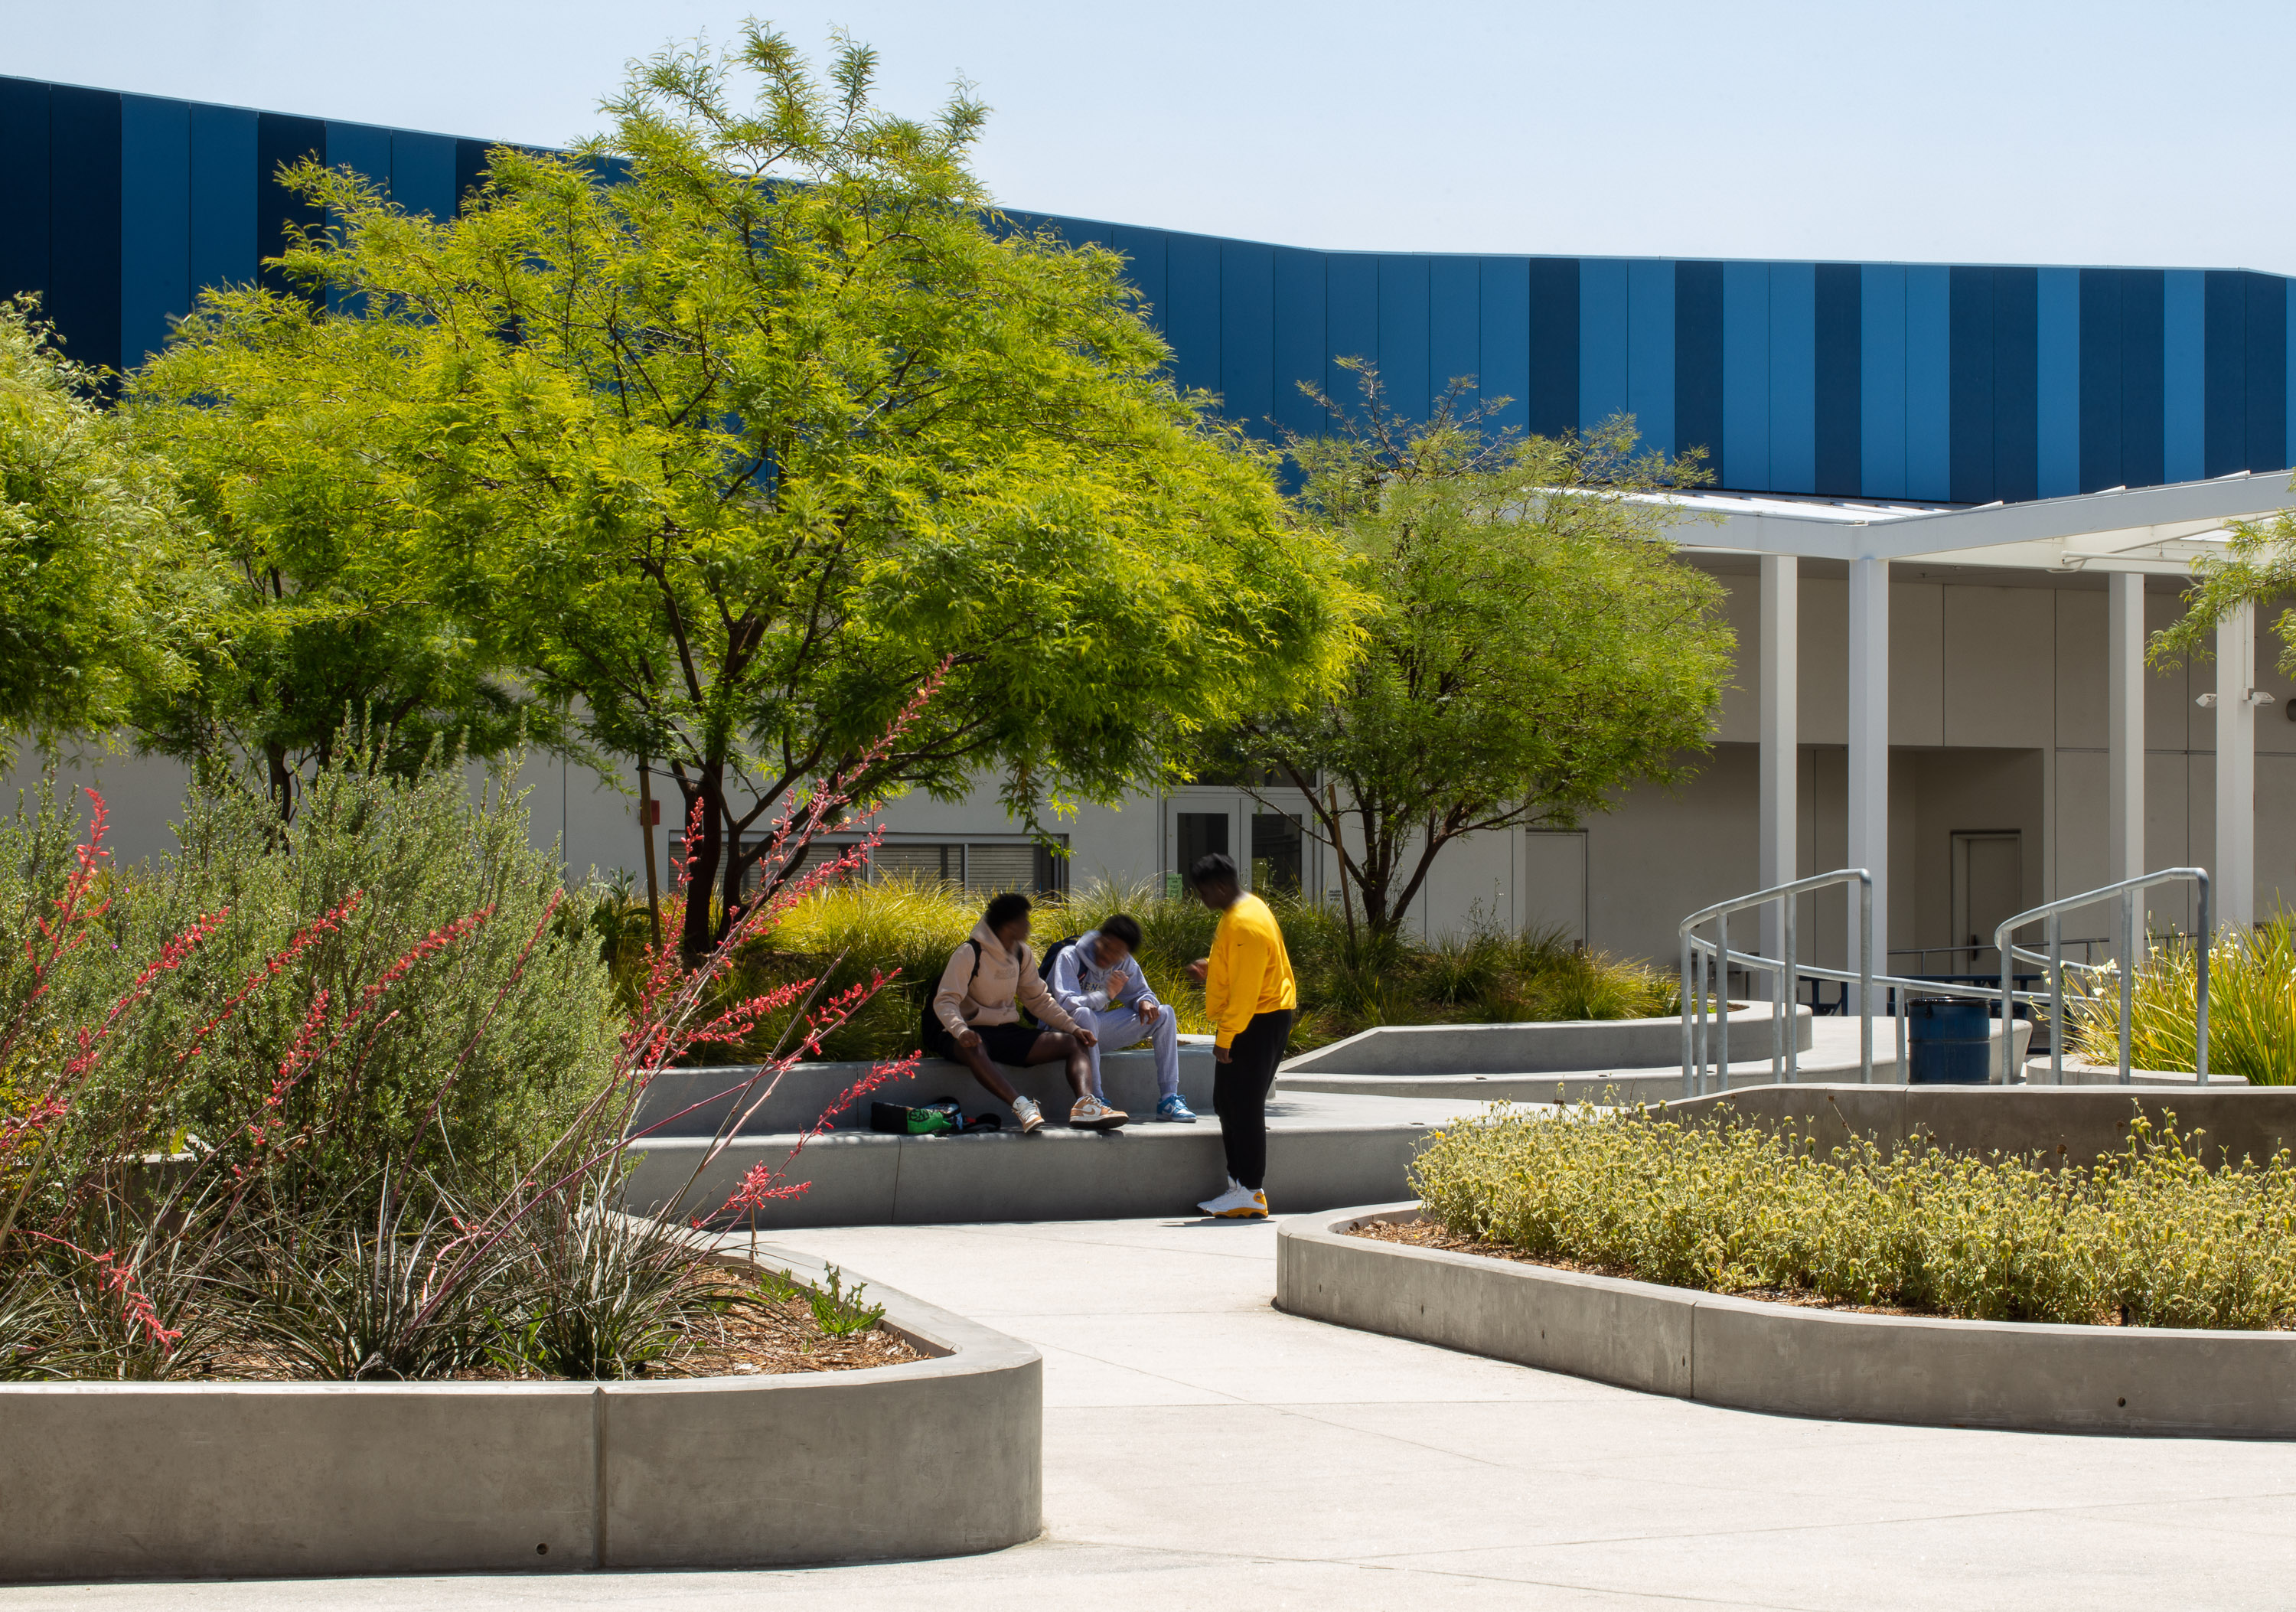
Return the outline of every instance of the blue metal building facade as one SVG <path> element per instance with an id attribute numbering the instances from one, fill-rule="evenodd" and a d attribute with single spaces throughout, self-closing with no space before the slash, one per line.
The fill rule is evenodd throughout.
<path id="1" fill-rule="evenodd" d="M 2290 379 L 2296 367 L 2296 280 L 2241 270 L 1733 261 L 1326 251 L 1026 213 L 1018 217 L 1123 252 L 1173 351 L 1179 382 L 1220 393 L 1227 414 L 1259 431 L 1319 428 L 1322 413 L 1299 392 L 1304 380 L 1352 404 L 1340 356 L 1377 363 L 1393 407 L 1419 416 L 1455 376 L 1510 399 L 1501 420 L 1548 433 L 1630 412 L 1650 441 L 1707 450 L 1719 486 L 1742 490 L 1981 504 L 2190 480 L 2296 465 Z M 287 223 L 317 221 L 269 176 L 307 152 L 387 183 L 400 204 L 444 217 L 484 171 L 485 141 L 0 78 L 0 292 L 38 291 L 77 358 L 125 368 L 160 346 L 199 286 L 252 280 Z"/>

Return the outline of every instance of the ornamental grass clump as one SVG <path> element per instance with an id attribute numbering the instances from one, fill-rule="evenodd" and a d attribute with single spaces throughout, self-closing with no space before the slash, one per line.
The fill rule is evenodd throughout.
<path id="1" fill-rule="evenodd" d="M 2212 1074 L 2243 1076 L 2251 1085 L 2296 1085 L 2296 919 L 2284 912 L 2245 936 L 2226 935 L 2210 952 L 2210 1065 Z M 2166 1071 L 2194 1071 L 2196 1065 L 2197 958 L 2192 940 L 2179 936 L 2153 940 L 2132 982 L 2131 1066 Z M 2116 1065 L 2119 1058 L 2120 975 L 2109 967 L 2095 974 L 2067 972 L 2071 1045 L 2080 1058 Z"/>
<path id="2" fill-rule="evenodd" d="M 2285 1151 L 2264 1164 L 2208 1164 L 2202 1134 L 2152 1127 L 2139 1113 L 2124 1149 L 2090 1163 L 1953 1153 L 1921 1137 L 1893 1151 L 1862 1138 L 1821 1154 L 1808 1138 L 1747 1124 L 1666 1121 L 1645 1110 L 1603 1113 L 1587 1107 L 1530 1116 L 1504 1111 L 1438 1132 L 1413 1168 L 1425 1217 L 1450 1235 L 1545 1260 L 1668 1285 L 1977 1320 L 2261 1329 L 2296 1325 L 2296 1164 Z"/>

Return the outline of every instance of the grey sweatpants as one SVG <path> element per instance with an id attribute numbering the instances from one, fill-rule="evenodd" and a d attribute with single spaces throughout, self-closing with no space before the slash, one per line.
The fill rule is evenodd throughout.
<path id="1" fill-rule="evenodd" d="M 1104 1100 L 1101 1067 L 1102 1050 L 1121 1051 L 1144 1038 L 1151 1041 L 1154 1053 L 1159 1099 L 1178 1092 L 1177 1023 L 1171 1008 L 1162 1008 L 1153 1026 L 1143 1026 L 1135 1008 L 1128 1004 L 1117 1008 L 1076 1015 L 1099 1039 L 1099 1044 L 1087 1049 L 1092 1090 Z"/>

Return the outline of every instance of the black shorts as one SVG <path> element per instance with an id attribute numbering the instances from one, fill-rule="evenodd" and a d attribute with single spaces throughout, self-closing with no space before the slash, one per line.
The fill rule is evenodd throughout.
<path id="1" fill-rule="evenodd" d="M 972 1026 L 981 1040 L 983 1051 L 992 1063 L 1025 1067 L 1039 1037 L 1048 1032 L 1036 1027 L 1020 1024 Z M 945 1028 L 935 1016 L 928 1022 L 925 1050 L 929 1055 L 953 1059 L 956 1049 Z"/>

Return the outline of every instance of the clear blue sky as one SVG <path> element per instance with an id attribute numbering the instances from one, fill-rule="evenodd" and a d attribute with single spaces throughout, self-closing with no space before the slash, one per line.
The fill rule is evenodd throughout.
<path id="1" fill-rule="evenodd" d="M 2286 4 L 1973 4 L 1543 3 L 1173 0 L 1153 6 L 1046 0 L 814 0 L 767 14 L 810 50 L 838 23 L 882 51 L 887 101 L 922 112 L 962 74 L 995 110 L 978 166 L 1004 204 L 1329 248 L 2174 265 L 2296 271 L 2287 170 L 2296 143 L 2296 7 Z M 631 58 L 702 30 L 727 38 L 749 8 L 735 0 L 405 0 L 378 7 L 324 0 L 0 0 L 0 72 L 499 138 L 557 144 L 596 127 L 595 105 Z"/>

